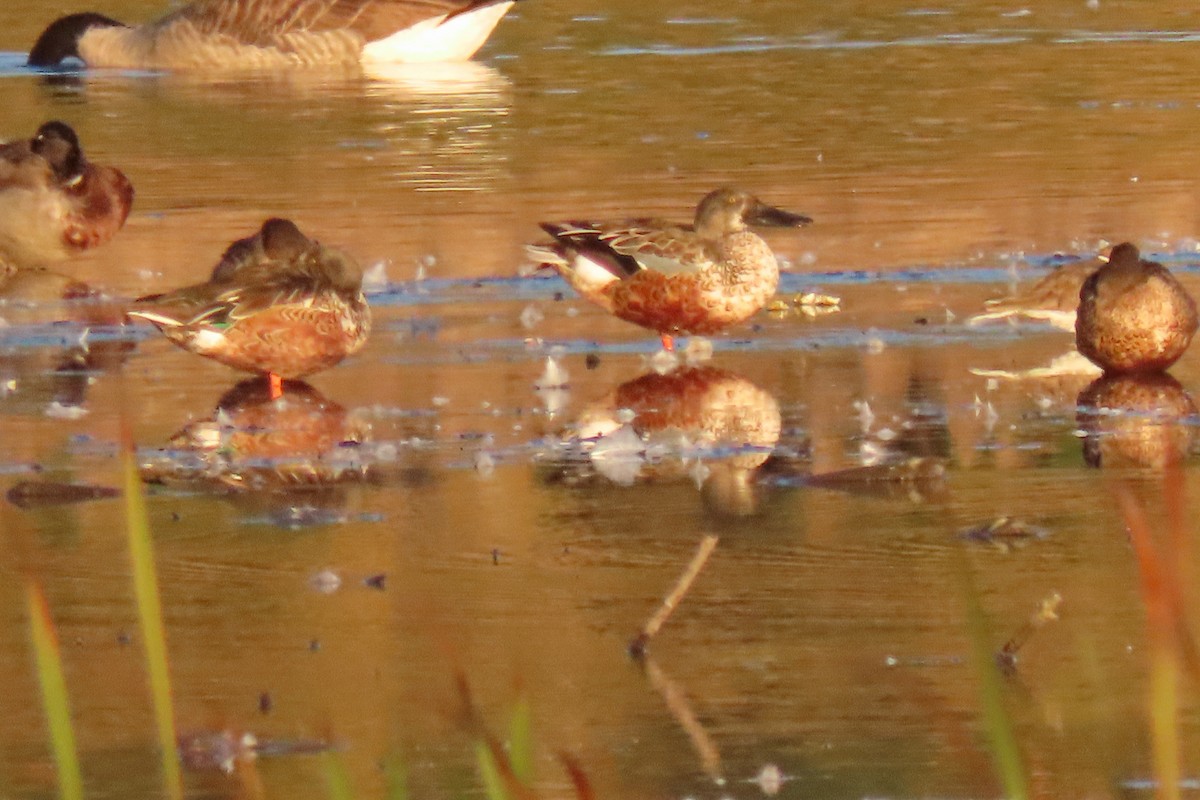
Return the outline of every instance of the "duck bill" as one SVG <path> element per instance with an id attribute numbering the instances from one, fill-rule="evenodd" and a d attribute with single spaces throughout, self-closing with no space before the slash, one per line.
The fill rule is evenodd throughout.
<path id="1" fill-rule="evenodd" d="M 798 227 L 809 224 L 813 221 L 810 217 L 800 214 L 791 213 L 778 208 L 763 204 L 759 204 L 752 212 L 746 215 L 745 220 L 748 225 L 767 227 Z"/>

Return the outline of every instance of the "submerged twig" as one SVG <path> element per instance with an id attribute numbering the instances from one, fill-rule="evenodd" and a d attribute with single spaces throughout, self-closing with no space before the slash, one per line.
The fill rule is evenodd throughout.
<path id="1" fill-rule="evenodd" d="M 1058 620 L 1057 610 L 1062 601 L 1061 595 L 1057 592 L 1053 592 L 1040 602 L 1038 607 L 1029 618 L 1005 643 L 996 654 L 996 659 L 999 665 L 1006 670 L 1015 670 L 1018 652 L 1026 644 L 1036 631 L 1049 622 Z"/>
<path id="2" fill-rule="evenodd" d="M 654 637 L 686 594 L 706 563 L 719 541 L 719 537 L 710 534 L 704 536 L 694 556 L 672 590 L 665 598 L 655 614 L 646 622 L 641 631 L 628 645 L 628 651 L 635 659 L 644 657 L 650 640 Z"/>
<path id="3" fill-rule="evenodd" d="M 681 689 L 649 658 L 645 658 L 643 662 L 645 672 L 655 690 L 659 692 L 672 715 L 684 731 L 700 759 L 704 772 L 715 781 L 719 781 L 721 777 L 721 758 L 719 750 L 694 712 L 688 699 Z"/>

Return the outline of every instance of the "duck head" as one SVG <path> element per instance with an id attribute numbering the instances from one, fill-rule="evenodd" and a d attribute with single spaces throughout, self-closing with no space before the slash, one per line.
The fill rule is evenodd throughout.
<path id="1" fill-rule="evenodd" d="M 263 250 L 268 258 L 278 261 L 288 261 L 298 258 L 314 247 L 315 243 L 306 237 L 291 220 L 279 218 L 270 218 L 263 223 L 260 233 Z"/>
<path id="2" fill-rule="evenodd" d="M 698 235 L 707 238 L 718 238 L 729 233 L 741 231 L 750 226 L 777 227 L 798 227 L 811 223 L 812 219 L 804 215 L 796 214 L 762 203 L 759 199 L 747 192 L 731 188 L 721 188 L 705 196 L 697 208 L 694 226 Z"/>
<path id="3" fill-rule="evenodd" d="M 263 251 L 268 259 L 285 264 L 305 265 L 319 275 L 338 291 L 355 292 L 360 291 L 362 280 L 362 270 L 356 260 L 336 249 L 323 246 L 305 236 L 291 220 L 272 217 L 264 222 L 260 232 Z"/>
<path id="4" fill-rule="evenodd" d="M 51 121 L 41 125 L 31 142 L 32 151 L 43 158 L 51 167 L 59 181 L 64 184 L 71 184 L 81 177 L 85 165 L 83 153 L 76 133 L 69 125 L 59 121 Z"/>
<path id="5" fill-rule="evenodd" d="M 1113 247 L 1107 257 L 1107 264 L 1116 267 L 1137 265 L 1140 261 L 1140 252 L 1137 246 L 1129 242 L 1123 242 Z"/>

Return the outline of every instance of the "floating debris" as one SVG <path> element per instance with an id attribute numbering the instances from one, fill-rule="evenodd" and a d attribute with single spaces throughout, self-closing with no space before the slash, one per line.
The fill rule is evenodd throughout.
<path id="1" fill-rule="evenodd" d="M 868 402 L 861 400 L 855 400 L 851 404 L 857 415 L 862 433 L 864 434 L 868 433 L 875 420 L 875 416 Z"/>
<path id="2" fill-rule="evenodd" d="M 1040 602 L 1037 608 L 1026 622 L 1002 647 L 996 654 L 996 661 L 1003 668 L 1010 672 L 1015 670 L 1018 652 L 1029 640 L 1035 632 L 1050 622 L 1058 620 L 1057 610 L 1062 601 L 1062 596 L 1057 592 L 1053 592 Z"/>
<path id="3" fill-rule="evenodd" d="M 707 338 L 699 336 L 692 336 L 688 338 L 686 347 L 684 349 L 684 359 L 687 365 L 693 366 L 707 362 L 711 360 L 714 352 L 714 347 L 711 340 Z"/>
<path id="4" fill-rule="evenodd" d="M 563 389 L 569 388 L 569 373 L 555 357 L 547 356 L 545 363 L 545 367 L 541 376 L 535 381 L 534 385 L 536 390 Z"/>
<path id="5" fill-rule="evenodd" d="M 856 467 L 813 475 L 804 480 L 805 485 L 860 494 L 882 496 L 903 496 L 914 502 L 922 502 L 929 497 L 944 493 L 947 470 L 947 463 L 945 459 L 934 457 L 914 457 L 906 459 L 868 466 Z"/>
<path id="6" fill-rule="evenodd" d="M 341 577 L 334 571 L 330 569 L 326 569 L 318 572 L 309 578 L 309 586 L 314 590 L 322 594 L 332 594 L 339 590 L 342 583 Z"/>
<path id="7" fill-rule="evenodd" d="M 259 757 L 274 757 L 278 756 L 321 753 L 331 749 L 330 743 L 323 740 L 261 740 L 252 732 L 217 731 L 204 731 L 181 734 L 177 739 L 179 757 L 185 768 L 197 771 L 221 771 L 227 774 L 233 773 L 238 764 L 251 763 Z"/>
<path id="8" fill-rule="evenodd" d="M 384 258 L 371 264 L 364 270 L 362 282 L 362 291 L 367 294 L 376 294 L 385 292 L 389 285 L 387 270 L 390 262 Z"/>
<path id="9" fill-rule="evenodd" d="M 35 507 L 72 504 L 118 497 L 121 493 L 118 488 L 81 484 L 74 484 L 40 481 L 22 481 L 10 488 L 6 495 L 7 501 L 20 508 L 27 509 Z"/>
<path id="10" fill-rule="evenodd" d="M 519 320 L 522 326 L 526 329 L 532 329 L 546 318 L 544 314 L 537 305 L 531 303 L 524 308 L 519 316 Z"/>
<path id="11" fill-rule="evenodd" d="M 777 765 L 768 763 L 763 766 L 754 778 L 749 781 L 758 785 L 765 796 L 776 796 L 782 788 L 783 784 L 790 779 Z"/>
<path id="12" fill-rule="evenodd" d="M 669 351 L 664 349 L 659 349 L 654 355 L 647 359 L 647 366 L 654 372 L 660 375 L 664 375 L 672 371 L 678 367 L 680 362 L 678 354 L 673 351 Z"/>
<path id="13" fill-rule="evenodd" d="M 485 477 L 489 477 L 494 473 L 496 464 L 495 458 L 487 450 L 481 450 L 476 452 L 474 459 L 474 467 L 477 473 Z"/>
<path id="14" fill-rule="evenodd" d="M 1007 516 L 1001 516 L 991 521 L 971 526 L 961 530 L 956 534 L 959 538 L 970 541 L 993 544 L 1005 550 L 1036 540 L 1046 539 L 1050 534 L 1046 528 L 1028 523 L 1020 519 Z"/>
<path id="15" fill-rule="evenodd" d="M 840 312 L 841 297 L 825 294 L 811 290 L 802 293 L 794 297 L 792 302 L 800 314 L 809 318 L 814 318 L 825 315 Z"/>
<path id="16" fill-rule="evenodd" d="M 46 416 L 57 419 L 74 420 L 82 419 L 89 413 L 88 409 L 82 406 L 68 403 L 62 403 L 56 400 L 48 404 L 44 412 Z"/>
<path id="17" fill-rule="evenodd" d="M 553 417 L 565 409 L 570 397 L 569 375 L 567 371 L 554 356 L 547 356 L 545 366 L 542 374 L 534 383 L 535 390 L 545 406 L 547 415 Z"/>

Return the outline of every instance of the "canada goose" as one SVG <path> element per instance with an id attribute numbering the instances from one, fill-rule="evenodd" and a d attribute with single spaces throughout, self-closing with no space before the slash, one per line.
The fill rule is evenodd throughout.
<path id="1" fill-rule="evenodd" d="M 123 173 L 112 167 L 93 164 L 85 158 L 75 131 L 64 122 L 52 121 L 42 125 L 33 137 L 0 144 L 0 274 L 15 268 L 40 266 L 64 260 L 85 250 L 106 243 L 121 229 L 129 213 L 134 195 L 133 186 Z"/>
<path id="2" fill-rule="evenodd" d="M 28 64 L 35 67 L 52 67 L 73 56 L 91 67 L 143 69 L 251 69 L 311 66 L 351 66 L 363 63 L 414 63 L 467 60 L 479 49 L 515 0 L 196 0 L 157 20 L 140 26 L 129 26 L 98 13 L 86 12 L 61 17 L 44 30 L 29 53 Z"/>

